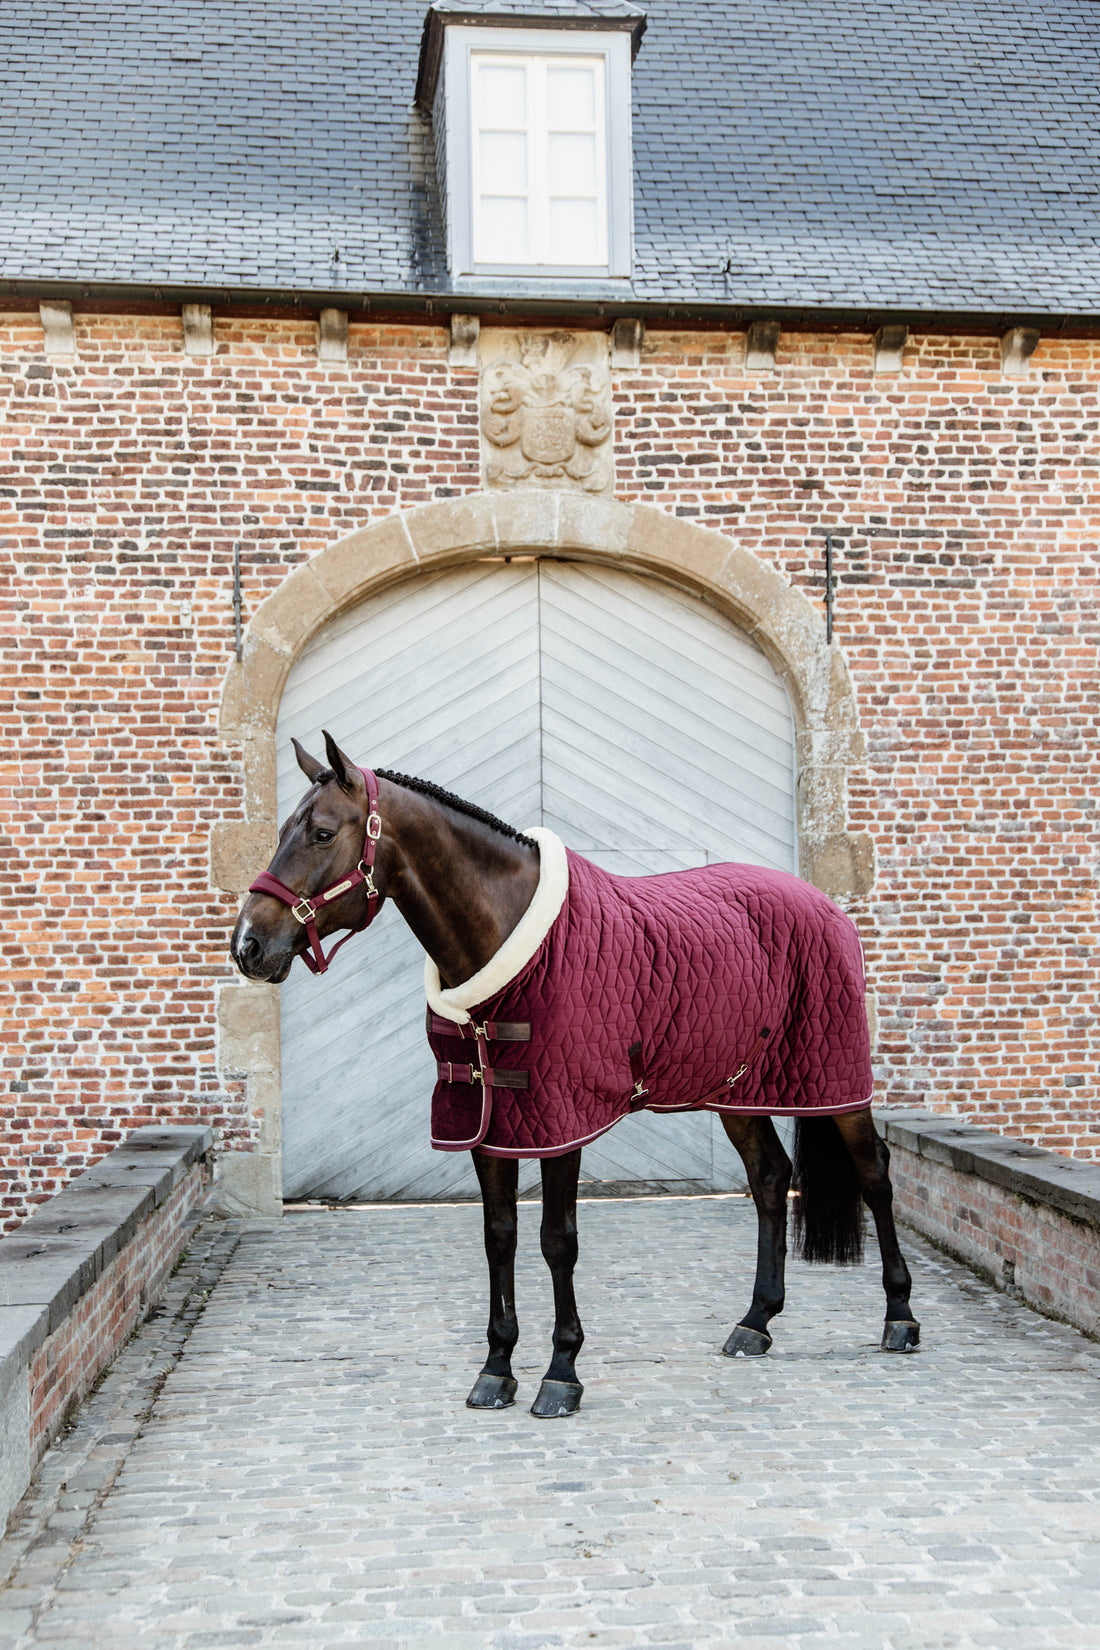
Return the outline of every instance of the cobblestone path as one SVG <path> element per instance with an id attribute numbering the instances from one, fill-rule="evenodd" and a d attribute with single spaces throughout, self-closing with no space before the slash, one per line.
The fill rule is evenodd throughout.
<path id="1" fill-rule="evenodd" d="M 224 1646 L 500 1648 L 735 1645 L 741 1649 L 1096 1646 L 1100 1563 L 1100 1347 L 1001 1296 L 909 1236 L 924 1349 L 910 1358 L 876 1352 L 882 1308 L 875 1264 L 852 1272 L 792 1265 L 789 1303 L 767 1359 L 728 1361 L 718 1349 L 749 1296 L 756 1223 L 743 1199 L 592 1202 L 583 1205 L 579 1298 L 589 1337 L 580 1362 L 587 1391 L 578 1417 L 537 1423 L 522 1404 L 500 1414 L 469 1413 L 462 1402 L 482 1357 L 485 1309 L 479 1210 L 470 1205 L 296 1214 L 268 1225 L 203 1224 L 163 1308 L 130 1345 L 44 1466 L 0 1550 L 0 1644 L 85 1650 L 196 1650 Z M 521 1223 L 519 1396 L 529 1404 L 549 1354 L 550 1292 L 537 1244 L 538 1208 L 525 1205 Z"/>

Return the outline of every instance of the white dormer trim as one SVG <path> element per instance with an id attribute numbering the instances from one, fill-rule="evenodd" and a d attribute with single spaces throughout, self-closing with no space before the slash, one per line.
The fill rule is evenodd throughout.
<path id="1" fill-rule="evenodd" d="M 443 193 L 449 268 L 454 277 L 500 276 L 609 279 L 629 277 L 632 271 L 633 177 L 631 118 L 631 35 L 625 30 L 521 28 L 451 24 L 446 27 L 433 110 L 438 175 Z M 483 66 L 525 66 L 530 93 L 526 112 L 527 202 L 528 241 L 516 259 L 497 257 L 475 226 L 475 211 L 488 192 L 481 156 L 487 152 L 483 133 L 479 135 L 478 76 Z M 558 207 L 547 179 L 548 138 L 544 120 L 547 74 L 572 63 L 592 69 L 598 89 L 593 123 L 578 128 L 578 144 L 596 155 L 596 176 L 577 184 L 585 199 L 574 209 L 584 215 L 594 203 L 598 216 L 590 261 L 554 261 L 563 238 L 554 234 L 551 219 Z M 520 126 L 513 120 L 505 141 L 520 142 Z"/>

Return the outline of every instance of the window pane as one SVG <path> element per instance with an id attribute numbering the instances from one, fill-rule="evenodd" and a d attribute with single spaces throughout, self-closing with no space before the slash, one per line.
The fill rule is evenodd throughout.
<path id="1" fill-rule="evenodd" d="M 521 65 L 480 62 L 478 66 L 478 124 L 499 127 L 522 127 L 527 123 L 526 90 L 526 68 Z"/>
<path id="2" fill-rule="evenodd" d="M 475 257 L 482 262 L 509 263 L 526 260 L 530 255 L 527 203 L 525 199 L 488 197 L 482 199 L 478 216 L 478 233 L 475 248 Z"/>
<path id="3" fill-rule="evenodd" d="M 480 136 L 480 185 L 484 194 L 525 194 L 528 188 L 526 135 L 522 133 L 506 133 L 486 131 Z"/>
<path id="4" fill-rule="evenodd" d="M 597 203 L 590 200 L 555 199 L 550 202 L 550 229 L 553 263 L 595 264 L 606 260 L 599 244 Z"/>
<path id="5" fill-rule="evenodd" d="M 598 194 L 596 140 L 594 136 L 555 133 L 550 135 L 548 142 L 549 191 L 553 195 Z"/>
<path id="6" fill-rule="evenodd" d="M 579 66 L 559 67 L 549 66 L 547 72 L 548 115 L 551 129 L 578 130 L 594 126 L 596 119 L 596 101 L 595 68 Z"/>

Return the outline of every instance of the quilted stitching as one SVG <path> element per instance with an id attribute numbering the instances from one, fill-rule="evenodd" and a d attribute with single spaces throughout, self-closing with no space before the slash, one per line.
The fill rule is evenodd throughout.
<path id="1" fill-rule="evenodd" d="M 630 1043 L 641 1041 L 648 1109 L 748 1110 L 763 1113 L 836 1112 L 868 1105 L 872 1086 L 861 945 L 854 924 L 825 895 L 793 876 L 752 866 L 726 865 L 638 878 L 612 876 L 570 850 L 568 898 L 536 956 L 502 991 L 470 1012 L 473 1020 L 531 1021 L 531 1043 L 490 1046 L 490 1058 L 498 1065 L 531 1072 L 527 1091 L 493 1090 L 483 1147 L 492 1154 L 528 1157 L 549 1156 L 602 1134 L 631 1109 Z M 439 1081 L 433 1094 L 432 1137 L 437 1149 L 467 1149 L 482 1116 L 481 1087 Z M 469 1061 L 469 1041 L 429 1031 L 429 1042 L 439 1060 Z"/>

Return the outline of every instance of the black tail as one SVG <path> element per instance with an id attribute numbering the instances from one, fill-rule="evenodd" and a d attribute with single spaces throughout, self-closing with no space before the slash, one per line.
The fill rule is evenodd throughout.
<path id="1" fill-rule="evenodd" d="M 809 1117 L 796 1120 L 793 1183 L 800 1195 L 793 1200 L 793 1225 L 795 1253 L 808 1262 L 858 1265 L 863 1259 L 864 1233 L 862 1202 L 854 1163 L 831 1117 Z"/>

